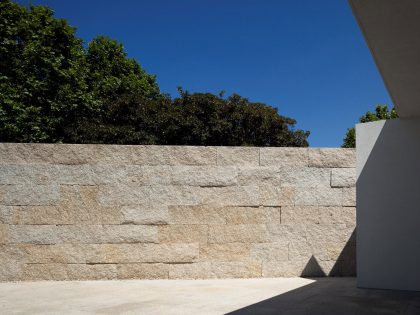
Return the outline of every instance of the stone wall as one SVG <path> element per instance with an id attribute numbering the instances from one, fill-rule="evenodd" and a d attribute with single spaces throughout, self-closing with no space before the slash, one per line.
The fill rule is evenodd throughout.
<path id="1" fill-rule="evenodd" d="M 122 279 L 176 279 L 298 276 L 355 275 L 355 150 L 344 149 L 223 147 L 128 146 L 106 145 L 17 144 L 0 144 L 0 281 L 19 280 Z"/>

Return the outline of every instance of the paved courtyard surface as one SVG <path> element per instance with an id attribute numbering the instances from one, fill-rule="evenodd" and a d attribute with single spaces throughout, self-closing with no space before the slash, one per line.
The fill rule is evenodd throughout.
<path id="1" fill-rule="evenodd" d="M 153 280 L 62 282 L 46 282 L 0 283 L 0 314 L 223 314 L 231 312 L 235 314 L 325 314 L 420 314 L 420 292 L 412 292 L 381 290 L 365 290 L 356 288 L 355 278 L 324 278 L 314 279 L 292 278 L 272 279 L 201 280 Z"/>

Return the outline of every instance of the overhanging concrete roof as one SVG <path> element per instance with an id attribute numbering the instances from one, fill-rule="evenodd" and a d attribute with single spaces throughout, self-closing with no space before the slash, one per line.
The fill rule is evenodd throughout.
<path id="1" fill-rule="evenodd" d="M 348 0 L 351 6 L 361 28 L 370 49 L 400 117 L 409 117 L 420 116 L 420 0 Z"/>

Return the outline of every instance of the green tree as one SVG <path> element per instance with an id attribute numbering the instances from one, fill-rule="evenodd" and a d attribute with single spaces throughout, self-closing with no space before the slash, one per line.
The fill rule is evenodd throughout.
<path id="1" fill-rule="evenodd" d="M 157 99 L 150 99 L 137 94 L 128 93 L 120 96 L 114 100 L 104 100 L 103 109 L 97 116 L 91 116 L 79 121 L 72 130 L 77 143 L 93 143 L 116 144 L 160 144 L 164 143 L 165 131 L 170 128 L 165 117 L 172 120 L 171 113 L 171 99 L 163 96 Z"/>
<path id="2" fill-rule="evenodd" d="M 310 132 L 294 129 L 295 120 L 280 116 L 275 108 L 259 103 L 252 103 L 239 95 L 235 95 L 225 98 L 208 93 L 197 93 L 191 94 L 180 89 L 180 96 L 173 100 L 166 96 L 162 96 L 156 99 L 152 99 L 130 93 L 122 96 L 113 101 L 106 102 L 105 106 L 107 110 L 101 115 L 93 117 L 76 127 L 79 135 L 79 142 L 86 143 L 154 144 L 169 145 L 216 145 L 239 146 L 308 146 L 307 138 Z"/>
<path id="3" fill-rule="evenodd" d="M 366 114 L 359 118 L 359 123 L 363 123 L 381 120 L 391 119 L 398 118 L 398 115 L 394 107 L 390 111 L 387 105 L 377 105 L 374 113 L 368 111 Z M 353 127 L 347 130 L 345 138 L 343 139 L 343 143 L 342 148 L 356 148 L 356 143 L 355 128 Z"/>
<path id="4" fill-rule="evenodd" d="M 102 101 L 115 100 L 121 95 L 130 94 L 140 95 L 146 98 L 155 98 L 159 96 L 160 92 L 156 80 L 156 76 L 148 74 L 134 59 L 129 59 L 123 48 L 123 45 L 117 41 L 104 36 L 98 36 L 89 43 L 86 56 L 89 69 L 88 79 L 88 83 L 95 96 Z"/>
<path id="5" fill-rule="evenodd" d="M 143 118 L 142 113 L 150 106 L 156 106 L 157 102 L 150 102 L 152 100 L 164 102 L 165 96 L 161 94 L 155 76 L 147 73 L 134 59 L 129 59 L 121 43 L 104 36 L 98 36 L 89 43 L 86 52 L 86 59 L 88 67 L 87 83 L 89 92 L 92 94 L 97 106 L 87 114 L 80 116 L 66 131 L 66 142 L 81 143 L 105 143 L 136 144 L 141 143 L 145 144 L 154 143 L 153 136 L 146 134 L 139 121 Z"/>
<path id="6" fill-rule="evenodd" d="M 110 104 L 119 97 L 131 93 L 147 98 L 159 98 L 160 92 L 154 76 L 146 73 L 136 61 L 128 58 L 121 44 L 101 35 L 90 42 L 87 49 L 83 49 L 82 40 L 76 37 L 74 28 L 69 26 L 65 20 L 55 18 L 52 10 L 44 6 L 30 6 L 29 8 L 16 4 L 9 0 L 0 0 L 0 141 L 31 142 L 81 142 L 86 135 L 78 135 L 79 125 L 86 125 L 86 121 L 108 113 Z"/>
<path id="7" fill-rule="evenodd" d="M 294 128 L 296 121 L 278 114 L 277 109 L 261 103 L 254 103 L 236 94 L 224 99 L 222 92 L 219 96 L 209 93 L 197 93 L 191 94 L 180 89 L 180 96 L 172 101 L 172 108 L 168 111 L 172 114 L 164 120 L 166 125 L 163 142 L 167 144 L 196 145 L 259 146 L 308 146 L 307 138 L 309 135 L 309 131 L 295 130 Z"/>
<path id="8" fill-rule="evenodd" d="M 24 7 L 7 0 L 0 0 L 0 141 L 35 142 L 59 142 L 65 139 L 64 131 L 67 125 L 73 121 L 75 115 L 83 115 L 85 110 L 94 103 L 85 81 L 87 70 L 82 42 L 75 35 L 75 29 L 69 26 L 65 20 L 54 18 L 52 11 L 45 6 L 32 6 L 28 9 Z"/>

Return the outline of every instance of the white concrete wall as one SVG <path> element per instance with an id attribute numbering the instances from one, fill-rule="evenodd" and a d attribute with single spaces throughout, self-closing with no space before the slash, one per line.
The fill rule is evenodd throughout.
<path id="1" fill-rule="evenodd" d="M 419 139 L 420 131 L 420 118 L 414 119 L 400 119 L 360 124 L 356 126 L 357 148 L 357 261 L 358 286 L 368 288 L 415 290 L 420 290 L 420 143 Z"/>

